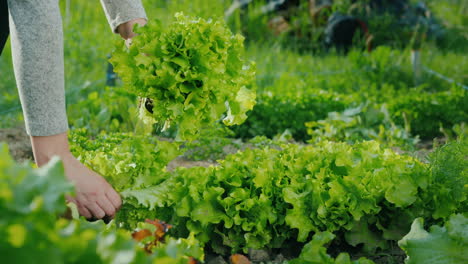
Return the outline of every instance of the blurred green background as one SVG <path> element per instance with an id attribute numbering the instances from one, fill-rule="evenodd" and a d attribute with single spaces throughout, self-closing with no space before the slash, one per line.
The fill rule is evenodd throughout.
<path id="1" fill-rule="evenodd" d="M 227 21 L 232 30 L 246 35 L 246 52 L 249 59 L 256 61 L 259 105 L 256 110 L 267 111 L 268 117 L 254 111 L 246 126 L 234 128 L 237 137 L 251 137 L 259 134 L 273 136 L 289 128 L 298 140 L 305 140 L 305 122 L 326 118 L 328 113 L 370 102 L 377 104 L 386 103 L 393 120 L 402 126 L 412 125 L 411 132 L 429 138 L 440 135 L 440 125 L 451 129 L 453 125 L 466 120 L 465 108 L 456 107 L 468 105 L 466 93 L 461 86 L 454 85 L 435 76 L 425 73 L 421 82 L 415 86 L 410 59 L 411 44 L 391 45 L 378 48 L 370 54 L 358 45 L 352 51 L 345 55 L 332 51 L 305 49 L 303 41 L 286 36 L 275 37 L 266 27 L 271 16 L 260 16 L 250 15 L 242 18 L 236 13 Z M 106 87 L 107 60 L 116 44 L 122 40 L 110 30 L 99 2 L 62 0 L 60 6 L 62 11 L 65 42 L 65 65 L 67 104 L 70 123 L 73 128 L 85 127 L 93 132 L 117 130 L 122 131 L 133 131 L 136 125 L 134 114 L 138 100 L 127 94 L 123 87 L 112 88 Z M 432 12 L 447 30 L 443 41 L 424 41 L 421 46 L 422 64 L 442 74 L 463 85 L 468 85 L 468 3 L 462 0 L 440 0 L 426 2 Z M 226 0 L 143 0 L 149 19 L 159 19 L 168 24 L 176 11 L 207 18 L 223 19 L 225 11 L 233 1 Z M 9 43 L 0 59 L 0 128 L 17 127 L 22 126 L 22 116 L 12 68 L 10 47 Z M 314 98 L 324 92 L 334 101 L 344 102 L 341 106 L 327 107 L 317 110 L 317 103 L 307 103 L 304 98 Z M 420 123 L 405 119 L 406 112 L 402 114 L 401 109 L 410 105 L 420 95 L 424 95 L 413 119 L 420 118 Z M 260 126 L 269 126 L 262 121 L 276 115 L 278 120 L 268 120 L 278 125 L 269 132 Z M 298 124 L 279 124 L 291 114 L 296 115 Z M 451 105 L 455 108 L 444 115 L 439 112 Z M 434 104 L 434 100 L 444 96 L 448 99 Z M 434 113 L 424 117 L 420 113 L 426 113 L 435 108 Z M 285 111 L 280 110 L 279 101 L 285 104 Z M 317 46 L 311 39 L 305 45 Z M 433 121 L 427 128 L 419 128 Z"/>

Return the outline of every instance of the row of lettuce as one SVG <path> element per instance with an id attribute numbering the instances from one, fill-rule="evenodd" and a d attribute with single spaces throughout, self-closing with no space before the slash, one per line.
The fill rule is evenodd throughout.
<path id="1" fill-rule="evenodd" d="M 57 217 L 66 213 L 65 195 L 73 193 L 73 186 L 66 180 L 61 162 L 57 159 L 52 160 L 48 165 L 39 169 L 34 169 L 28 164 L 16 164 L 11 157 L 5 144 L 0 144 L 0 254 L 4 263 L 131 263 L 188 263 L 189 256 L 202 259 L 203 251 L 196 240 L 166 238 L 166 243 L 154 248 L 152 254 L 145 253 L 142 245 L 132 239 L 130 232 L 116 227 L 114 223 L 107 225 L 102 221 L 92 222 L 77 218 L 70 220 Z"/>
<path id="2" fill-rule="evenodd" d="M 329 55 L 323 59 L 305 55 L 299 57 L 293 53 L 278 54 L 279 60 L 294 64 L 281 67 L 272 62 L 264 61 L 263 67 L 259 67 L 257 76 L 258 92 L 257 104 L 251 112 L 245 123 L 234 129 L 238 137 L 249 138 L 262 135 L 272 138 L 288 129 L 296 141 L 316 140 L 319 133 L 324 139 L 354 141 L 358 138 L 378 140 L 389 145 L 407 145 L 412 142 L 406 138 L 430 139 L 452 132 L 454 126 L 464 123 L 468 120 L 468 91 L 462 86 L 453 85 L 426 74 L 419 84 L 415 84 L 408 52 L 396 50 L 386 47 L 380 47 L 370 53 L 354 51 L 343 57 Z M 326 130 L 336 130 L 334 134 L 323 135 Z M 381 130 L 385 130 L 386 139 L 378 135 Z M 340 135 L 344 129 L 348 133 Z M 389 137 L 394 138 L 396 142 L 392 142 Z"/>
<path id="3" fill-rule="evenodd" d="M 123 193 L 126 202 L 118 217 L 118 222 L 129 229 L 137 228 L 140 222 L 147 218 L 163 219 L 174 224 L 173 237 L 196 237 L 197 242 L 219 253 L 235 252 L 252 248 L 284 247 L 292 241 L 309 242 L 300 256 L 305 263 L 334 263 L 332 258 L 326 254 L 317 254 L 316 250 L 324 252 L 323 245 L 328 243 L 335 237 L 330 232 L 339 233 L 350 245 L 362 244 L 365 251 L 372 252 L 388 247 L 388 242 L 402 238 L 414 218 L 423 217 L 430 223 L 441 223 L 451 218 L 444 228 L 432 227 L 430 234 L 422 229 L 422 220 L 416 220 L 410 233 L 400 243 L 405 250 L 424 260 L 426 256 L 418 250 L 420 244 L 442 251 L 442 261 L 452 260 L 458 263 L 466 262 L 466 256 L 449 252 L 465 252 L 467 219 L 454 213 L 466 212 L 467 163 L 466 156 L 468 146 L 466 141 L 454 142 L 436 151 L 429 166 L 410 157 L 398 155 L 374 142 L 366 142 L 351 146 L 344 143 L 323 142 L 316 146 L 279 145 L 267 140 L 259 143 L 257 148 L 230 156 L 217 167 L 185 169 L 181 168 L 173 172 L 165 172 L 166 164 L 180 153 L 176 144 L 158 141 L 152 138 L 121 134 L 103 135 L 91 142 L 83 135 L 75 134 L 75 152 L 93 168 L 104 175 Z M 147 261 L 151 259 L 138 250 L 138 244 L 131 242 L 128 232 L 100 223 L 90 223 L 80 220 L 57 220 L 56 215 L 64 213 L 64 194 L 73 190 L 65 180 L 61 166 L 56 160 L 43 169 L 32 170 L 28 165 L 16 165 L 2 146 L 2 164 L 1 207 L 2 211 L 1 232 L 5 240 L 0 249 L 9 258 L 27 263 L 44 259 L 70 263 L 92 260 L 109 263 L 114 259 L 125 259 L 131 264 L 140 259 Z M 194 242 L 168 241 L 168 248 L 162 247 L 152 256 L 160 260 L 166 258 L 175 264 L 177 258 L 187 262 L 185 254 L 190 252 L 199 259 L 202 255 L 193 253 Z M 345 255 L 339 255 L 337 264 L 350 258 Z M 447 247 L 440 247 L 440 241 L 447 243 Z"/>
<path id="4" fill-rule="evenodd" d="M 341 253 L 335 258 L 326 253 L 326 247 L 343 241 L 367 254 L 383 252 L 396 240 L 407 253 L 409 263 L 466 263 L 468 218 L 466 217 L 468 176 L 466 154 L 468 150 L 468 141 L 453 142 L 435 151 L 428 165 L 408 156 L 399 155 L 375 142 L 363 142 L 352 146 L 345 143 L 322 142 L 314 146 L 279 144 L 265 140 L 255 148 L 229 156 L 217 166 L 208 167 L 180 168 L 169 172 L 165 169 L 167 162 L 180 153 L 176 144 L 128 134 L 103 135 L 92 141 L 87 141 L 83 133 L 74 135 L 74 150 L 85 163 L 106 177 L 122 193 L 125 203 L 115 222 L 107 226 L 101 222 L 91 223 L 78 219 L 68 220 L 56 218 L 66 210 L 64 195 L 73 191 L 72 187 L 65 179 L 62 165 L 56 160 L 42 169 L 33 169 L 28 165 L 15 165 L 4 144 L 1 149 L 0 176 L 0 209 L 2 216 L 0 223 L 0 252 L 9 262 L 34 263 L 187 263 L 195 258 L 203 261 L 203 249 L 223 255 L 255 249 L 269 249 L 305 246 L 301 254 L 289 263 L 373 263 L 363 258 L 353 262 L 347 253 Z M 173 225 L 165 244 L 159 244 L 151 254 L 144 253 L 142 244 L 131 240 L 130 231 L 140 228 L 145 219 L 161 219 Z M 429 232 L 425 231 L 422 218 L 426 220 L 426 226 L 433 225 Z M 435 254 L 426 254 L 430 249 Z"/>
<path id="5" fill-rule="evenodd" d="M 266 136 L 270 138 L 287 133 L 296 141 L 313 142 L 324 140 L 354 142 L 362 140 L 375 140 L 387 146 L 396 146 L 406 149 L 411 149 L 421 140 L 429 140 L 441 136 L 448 138 L 467 134 L 465 124 L 468 119 L 468 91 L 457 85 L 451 86 L 444 82 L 429 77 L 419 86 L 414 86 L 411 72 L 401 58 L 408 54 L 385 47 L 381 47 L 370 53 L 352 52 L 344 58 L 330 56 L 330 64 L 344 63 L 342 68 L 328 74 L 318 72 L 322 67 L 318 61 L 311 56 L 303 57 L 290 53 L 279 54 L 281 60 L 291 63 L 298 62 L 295 66 L 288 65 L 276 70 L 278 65 L 267 60 L 261 62 L 265 65 L 258 64 L 257 85 L 257 102 L 243 124 L 233 127 L 232 137 L 246 140 L 258 136 Z M 89 92 L 85 88 L 82 92 L 88 99 L 69 106 L 72 126 L 78 128 L 86 127 L 92 134 L 97 134 L 101 131 L 114 132 L 132 132 L 143 127 L 137 117 L 137 100 L 135 95 L 129 93 L 127 88 L 108 88 L 101 91 Z M 179 128 L 173 125 L 172 130 L 167 131 L 163 136 L 176 137 Z M 314 62 L 319 64 L 316 69 L 308 70 Z M 155 131 L 162 128 L 162 124 Z M 309 60 L 313 62 L 303 62 Z"/>
<path id="6" fill-rule="evenodd" d="M 356 141 L 356 139 L 373 139 L 392 144 L 393 139 L 397 145 L 406 145 L 412 142 L 407 139 L 419 137 L 427 140 L 444 134 L 441 129 L 452 131 L 453 127 L 468 120 L 468 114 L 467 104 L 468 100 L 467 91 L 460 87 L 454 87 L 448 91 L 432 92 L 425 92 L 418 89 L 397 92 L 389 90 L 383 91 L 374 98 L 368 97 L 356 92 L 347 94 L 343 94 L 330 91 L 311 89 L 303 93 L 289 93 L 278 95 L 271 93 L 259 94 L 258 102 L 250 114 L 245 123 L 233 129 L 240 138 L 250 138 L 260 135 L 264 135 L 271 138 L 288 130 L 297 141 L 315 140 L 319 136 L 332 140 Z M 378 135 L 383 128 L 385 136 Z M 328 130 L 336 130 L 330 134 Z"/>

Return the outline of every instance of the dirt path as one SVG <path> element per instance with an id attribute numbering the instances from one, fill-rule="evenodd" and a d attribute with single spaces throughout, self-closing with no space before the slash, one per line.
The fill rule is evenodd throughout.
<path id="1" fill-rule="evenodd" d="M 26 133 L 24 128 L 12 128 L 0 129 L 0 143 L 6 143 L 13 158 L 18 162 L 33 161 L 33 155 L 29 137 Z M 211 165 L 216 165 L 216 163 L 207 161 L 191 161 L 186 159 L 181 156 L 170 163 L 167 170 L 173 170 L 177 167 L 189 167 L 200 166 L 207 167 Z"/>
<path id="2" fill-rule="evenodd" d="M 168 171 L 172 171 L 178 167 L 183 167 L 187 168 L 196 167 L 203 167 L 216 166 L 217 164 L 218 163 L 207 161 L 194 161 L 188 160 L 183 157 L 178 157 L 172 161 L 168 164 L 167 169 Z"/>
<path id="3" fill-rule="evenodd" d="M 18 162 L 33 161 L 33 155 L 29 137 L 26 133 L 24 127 L 14 128 L 0 129 L 0 142 L 7 143 L 10 152 L 14 159 Z"/>

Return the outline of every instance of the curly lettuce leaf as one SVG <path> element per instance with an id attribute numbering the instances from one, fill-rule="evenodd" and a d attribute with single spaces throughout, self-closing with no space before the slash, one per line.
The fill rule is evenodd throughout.
<path id="1" fill-rule="evenodd" d="M 374 262 L 363 257 L 355 261 L 351 261 L 349 254 L 345 253 L 340 253 L 335 259 L 328 254 L 325 245 L 331 242 L 335 237 L 335 235 L 329 232 L 319 232 L 314 235 L 312 240 L 304 246 L 298 258 L 286 262 L 289 264 L 373 264 Z"/>
<path id="2" fill-rule="evenodd" d="M 253 84 L 255 76 L 255 64 L 244 59 L 243 43 L 244 39 L 241 35 L 233 35 L 224 22 L 186 16 L 181 13 L 177 13 L 172 23 L 164 25 L 158 20 L 149 21 L 147 25 L 134 29 L 138 34 L 133 40 L 132 45 L 127 49 L 122 46 L 118 46 L 110 60 L 114 67 L 115 71 L 122 79 L 129 92 L 143 98 L 149 98 L 153 100 L 152 115 L 156 122 L 163 124 L 166 130 L 169 125 L 177 127 L 176 139 L 181 141 L 195 139 L 201 128 L 224 118 L 225 124 L 230 125 L 240 124 L 247 118 L 246 112 L 252 109 L 255 102 L 255 88 Z"/>
<path id="3" fill-rule="evenodd" d="M 452 215 L 444 227 L 434 225 L 430 228 L 429 232 L 424 229 L 424 220 L 420 218 L 415 219 L 411 227 L 411 231 L 397 243 L 406 252 L 408 256 L 405 263 L 410 264 L 416 263 L 439 264 L 451 263 L 456 264 L 468 263 L 468 243 L 466 234 L 468 229 L 468 217 L 461 215 Z"/>
<path id="4" fill-rule="evenodd" d="M 181 154 L 179 147 L 179 143 L 161 141 L 154 137 L 150 137 L 135 135 L 128 133 L 121 133 L 101 134 L 93 140 L 89 140 L 87 135 L 81 135 L 80 132 L 72 132 L 70 136 L 72 144 L 71 148 L 73 153 L 88 166 L 95 171 L 106 178 L 109 182 L 117 191 L 121 191 L 132 188 L 139 188 L 153 186 L 166 179 L 166 174 L 165 169 L 168 163 Z"/>

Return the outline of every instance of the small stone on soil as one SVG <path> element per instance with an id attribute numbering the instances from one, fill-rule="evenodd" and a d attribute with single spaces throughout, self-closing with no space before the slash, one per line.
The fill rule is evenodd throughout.
<path id="1" fill-rule="evenodd" d="M 209 264 L 228 264 L 228 262 L 227 262 L 222 258 L 224 257 L 218 256 L 214 258 L 213 258 L 206 263 Z"/>
<path id="2" fill-rule="evenodd" d="M 249 251 L 248 255 L 250 260 L 252 261 L 259 262 L 263 262 L 268 261 L 270 260 L 270 256 L 269 252 L 265 250 L 261 250 L 249 249 Z"/>

